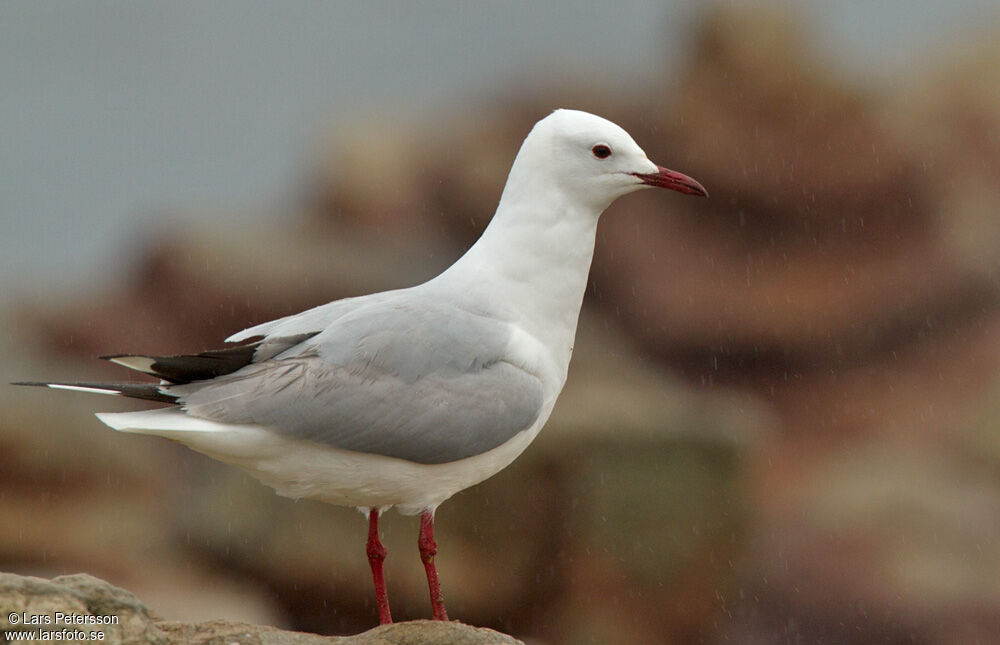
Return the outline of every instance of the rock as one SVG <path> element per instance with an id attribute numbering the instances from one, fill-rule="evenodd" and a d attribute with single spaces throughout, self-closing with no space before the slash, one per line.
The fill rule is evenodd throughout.
<path id="1" fill-rule="evenodd" d="M 103 632 L 103 641 L 112 644 L 137 642 L 166 644 L 170 642 L 156 626 L 149 610 L 132 594 L 91 576 L 83 574 L 59 577 L 49 581 L 44 579 L 0 573 L 0 605 L 3 609 L 0 619 L 0 631 L 28 629 L 42 638 L 44 633 L 64 628 Z M 94 622 L 78 624 L 56 621 L 60 612 L 73 615 Z M 44 621 L 39 625 L 30 624 L 33 618 Z"/>
<path id="2" fill-rule="evenodd" d="M 162 621 L 134 595 L 90 575 L 80 574 L 59 577 L 52 580 L 2 573 L 0 577 L 0 633 L 18 631 L 33 633 L 39 639 L 64 629 L 85 631 L 89 640 L 96 640 L 94 632 L 102 632 L 101 641 L 114 645 L 128 643 L 203 645 L 215 644 L 222 645 L 320 645 L 324 643 L 344 645 L 417 645 L 447 643 L 459 645 L 515 645 L 522 642 L 489 629 L 473 627 L 456 622 L 417 621 L 380 626 L 355 636 L 330 637 L 220 620 L 191 624 Z M 72 621 L 57 621 L 60 613 L 74 616 Z M 62 640 L 85 640 L 80 638 Z"/>
<path id="3" fill-rule="evenodd" d="M 473 627 L 457 622 L 444 623 L 428 620 L 419 620 L 380 626 L 354 636 L 326 637 L 298 632 L 285 631 L 270 627 L 215 621 L 193 625 L 177 623 L 161 623 L 160 627 L 168 635 L 169 643 L 197 645 L 283 645 L 453 645 L 515 645 L 523 642 L 490 629 Z"/>

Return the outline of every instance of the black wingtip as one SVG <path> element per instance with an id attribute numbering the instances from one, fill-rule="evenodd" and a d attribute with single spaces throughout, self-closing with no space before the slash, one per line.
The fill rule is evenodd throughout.
<path id="1" fill-rule="evenodd" d="M 13 385 L 40 386 L 45 386 L 57 389 L 64 389 L 105 394 L 115 394 L 127 397 L 172 404 L 177 402 L 177 397 L 160 391 L 160 384 L 131 382 L 127 383 L 60 382 L 17 382 Z"/>
<path id="2" fill-rule="evenodd" d="M 42 382 L 11 382 L 10 385 L 21 386 L 48 386 L 50 383 Z"/>

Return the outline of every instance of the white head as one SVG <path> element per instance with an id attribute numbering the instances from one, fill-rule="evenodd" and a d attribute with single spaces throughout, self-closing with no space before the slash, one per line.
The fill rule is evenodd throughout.
<path id="1" fill-rule="evenodd" d="M 645 187 L 662 187 L 688 194 L 707 196 L 707 191 L 694 179 L 659 166 L 648 159 L 645 153 L 625 130 L 610 121 L 589 113 L 575 110 L 559 109 L 537 123 L 525 140 L 512 168 L 508 186 L 521 184 L 525 188 L 542 182 L 556 187 L 568 198 L 600 213 L 617 198 Z"/>

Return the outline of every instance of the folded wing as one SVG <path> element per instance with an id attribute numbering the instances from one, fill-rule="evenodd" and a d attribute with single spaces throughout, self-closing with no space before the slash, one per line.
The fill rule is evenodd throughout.
<path id="1" fill-rule="evenodd" d="M 533 425 L 544 403 L 540 379 L 508 360 L 507 347 L 511 335 L 507 324 L 450 306 L 398 298 L 371 303 L 339 317 L 331 327 L 272 359 L 254 363 L 209 381 L 164 387 L 164 391 L 177 398 L 189 415 L 225 423 L 257 424 L 290 437 L 317 442 L 329 447 L 388 456 L 426 464 L 445 463 L 477 455 L 497 447 Z"/>

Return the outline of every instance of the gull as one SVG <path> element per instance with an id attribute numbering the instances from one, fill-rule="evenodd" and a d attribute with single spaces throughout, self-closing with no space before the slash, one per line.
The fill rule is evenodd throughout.
<path id="1" fill-rule="evenodd" d="M 359 509 L 369 520 L 367 551 L 381 624 L 392 621 L 383 572 L 386 551 L 379 538 L 378 518 L 392 506 L 405 515 L 420 515 L 418 547 L 425 570 L 434 619 L 448 620 L 435 563 L 434 514 L 439 505 L 453 495 L 498 473 L 523 452 L 545 424 L 565 383 L 594 249 L 599 216 L 618 197 L 653 186 L 692 195 L 708 196 L 696 180 L 653 163 L 625 130 L 606 119 L 582 111 L 559 109 L 537 122 L 525 139 L 512 166 L 494 216 L 477 243 L 439 276 L 414 287 L 343 299 L 245 329 L 225 339 L 236 347 L 182 356 L 113 355 L 103 359 L 160 378 L 160 383 L 19 383 L 117 395 L 171 404 L 157 409 L 96 415 L 114 430 L 166 437 L 225 463 L 241 467 L 284 497 L 313 499 Z"/>

